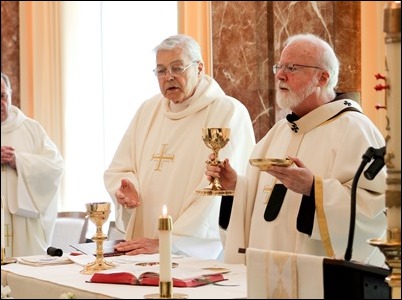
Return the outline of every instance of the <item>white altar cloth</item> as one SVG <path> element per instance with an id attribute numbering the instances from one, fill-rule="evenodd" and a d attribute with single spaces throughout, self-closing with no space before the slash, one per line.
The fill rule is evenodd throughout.
<path id="1" fill-rule="evenodd" d="M 159 294 L 159 287 L 140 286 L 115 284 L 91 283 L 85 283 L 93 276 L 80 273 L 84 266 L 74 263 L 65 265 L 43 266 L 40 267 L 25 265 L 18 263 L 1 266 L 1 281 L 3 286 L 10 285 L 12 297 L 22 299 L 32 299 L 36 298 L 47 299 L 58 299 L 62 293 L 72 292 L 79 299 L 105 299 L 110 298 L 133 299 L 143 299 L 147 294 Z M 173 262 L 177 262 L 180 266 L 189 267 L 210 268 L 217 267 L 226 268 L 231 271 L 223 276 L 229 280 L 219 282 L 220 286 L 211 284 L 199 287 L 191 288 L 173 288 L 173 293 L 187 294 L 189 299 L 222 299 L 247 298 L 246 268 L 244 265 L 226 264 L 217 261 L 209 260 L 202 260 L 191 258 L 173 258 Z M 130 272 L 134 265 L 134 261 L 130 263 L 117 264 L 115 269 L 106 272 Z M 117 261 L 125 261 L 134 257 L 120 256 Z"/>
<path id="2" fill-rule="evenodd" d="M 246 253 L 247 257 L 247 264 L 248 298 L 253 299 L 324 299 L 323 261 L 324 257 L 276 251 L 272 251 L 252 248 L 248 248 Z"/>

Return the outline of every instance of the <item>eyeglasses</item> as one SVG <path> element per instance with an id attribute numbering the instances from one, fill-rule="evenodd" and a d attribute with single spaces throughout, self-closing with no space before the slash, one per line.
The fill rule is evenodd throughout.
<path id="1" fill-rule="evenodd" d="M 305 65 L 297 64 L 291 64 L 285 65 L 275 64 L 273 67 L 273 73 L 276 74 L 282 69 L 284 70 L 284 73 L 293 73 L 293 72 L 298 70 L 298 67 L 303 67 L 310 68 L 321 69 L 322 71 L 322 68 L 314 66 Z"/>
<path id="2" fill-rule="evenodd" d="M 1 100 L 7 100 L 9 96 L 9 93 L 7 92 L 3 93 L 1 93 Z"/>
<path id="3" fill-rule="evenodd" d="M 174 77 L 177 77 L 182 76 L 183 73 L 191 66 L 195 63 L 197 62 L 195 61 L 194 61 L 185 67 L 178 63 L 170 65 L 168 68 L 162 67 L 158 67 L 153 70 L 154 74 L 159 78 L 161 78 L 165 76 L 167 71 L 170 72 L 168 73 Z"/>

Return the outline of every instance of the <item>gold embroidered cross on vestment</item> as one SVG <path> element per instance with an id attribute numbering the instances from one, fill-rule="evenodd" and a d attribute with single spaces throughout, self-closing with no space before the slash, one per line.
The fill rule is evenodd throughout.
<path id="1" fill-rule="evenodd" d="M 159 154 L 154 154 L 151 159 L 157 161 L 156 168 L 153 170 L 157 171 L 161 171 L 162 165 L 164 161 L 173 161 L 174 159 L 174 155 L 170 154 L 166 154 L 165 151 L 167 144 L 162 144 L 162 148 Z"/>

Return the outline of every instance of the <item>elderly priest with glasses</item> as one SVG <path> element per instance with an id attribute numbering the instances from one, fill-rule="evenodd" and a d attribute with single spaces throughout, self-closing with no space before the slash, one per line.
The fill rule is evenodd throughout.
<path id="1" fill-rule="evenodd" d="M 363 156 L 369 147 L 380 148 L 385 146 L 384 138 L 369 118 L 363 114 L 360 106 L 356 102 L 336 94 L 334 90 L 338 82 L 339 62 L 332 48 L 327 42 L 312 34 L 299 34 L 288 38 L 280 56 L 280 62 L 273 67 L 277 85 L 276 99 L 280 107 L 292 111 L 285 118 L 277 122 L 256 146 L 252 154 L 251 159 L 275 158 L 284 160 L 288 157 L 292 165 L 273 166 L 261 171 L 259 167 L 249 166 L 246 176 L 237 175 L 229 159 L 223 167 L 215 166 L 207 166 L 206 175 L 219 178 L 223 188 L 236 190 L 233 199 L 222 199 L 222 208 L 231 219 L 227 220 L 226 241 L 223 260 L 229 263 L 245 263 L 246 255 L 238 250 L 250 247 L 267 250 L 309 255 L 342 258 L 347 246 L 349 227 L 351 192 L 353 180 Z M 362 177 L 357 187 L 356 227 L 354 260 L 380 266 L 384 265 L 384 257 L 378 250 L 367 243 L 370 238 L 384 236 L 386 228 L 385 204 L 386 171 L 384 167 L 372 181 Z"/>
<path id="2" fill-rule="evenodd" d="M 360 106 L 354 101 L 336 94 L 334 90 L 338 82 L 339 62 L 332 48 L 326 41 L 312 34 L 299 34 L 288 38 L 281 53 L 279 63 L 273 66 L 276 82 L 276 99 L 280 108 L 291 110 L 286 117 L 276 123 L 256 146 L 251 156 L 251 165 L 244 176 L 237 174 L 229 159 L 223 166 L 207 165 L 206 176 L 219 177 L 222 188 L 235 190 L 233 198 L 225 196 L 222 200 L 222 216 L 228 216 L 221 224 L 226 223 L 224 253 L 224 262 L 229 263 L 247 263 L 248 281 L 248 298 L 285 299 L 297 298 L 306 299 L 324 298 L 323 257 L 342 259 L 348 243 L 353 180 L 363 156 L 369 148 L 381 148 L 385 146 L 384 138 L 368 117 L 363 114 Z M 384 236 L 386 228 L 385 204 L 386 171 L 384 167 L 372 181 L 362 177 L 357 186 L 356 227 L 353 260 L 380 266 L 384 265 L 384 257 L 378 250 L 367 243 L 367 239 Z M 340 282 L 344 276 L 335 279 L 332 283 Z"/>
<path id="3" fill-rule="evenodd" d="M 136 113 L 117 149 L 113 159 L 104 175 L 105 185 L 116 206 L 116 223 L 119 229 L 124 230 L 126 241 L 117 245 L 116 249 L 131 255 L 158 252 L 158 222 L 164 203 L 173 221 L 173 252 L 201 258 L 217 259 L 222 249 L 219 232 L 218 219 L 221 196 L 201 196 L 195 192 L 209 184 L 204 175 L 205 160 L 210 151 L 202 139 L 202 128 L 231 128 L 230 141 L 221 151 L 222 155 L 229 157 L 240 173 L 244 173 L 247 161 L 255 144 L 254 132 L 249 114 L 244 105 L 236 99 L 225 94 L 216 81 L 205 73 L 200 47 L 194 39 L 185 35 L 174 35 L 161 42 L 154 50 L 156 54 L 156 66 L 154 73 L 159 83 L 160 93 L 145 101 Z"/>

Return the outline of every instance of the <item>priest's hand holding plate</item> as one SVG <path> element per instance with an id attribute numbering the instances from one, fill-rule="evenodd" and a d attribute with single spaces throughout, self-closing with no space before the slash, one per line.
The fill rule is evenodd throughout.
<path id="1" fill-rule="evenodd" d="M 293 162 L 291 159 L 287 158 L 283 159 L 275 158 L 254 158 L 256 159 L 251 159 L 249 160 L 250 164 L 254 166 L 259 167 L 261 171 L 266 171 L 270 170 L 272 166 L 277 166 L 286 167 L 291 166 Z"/>

